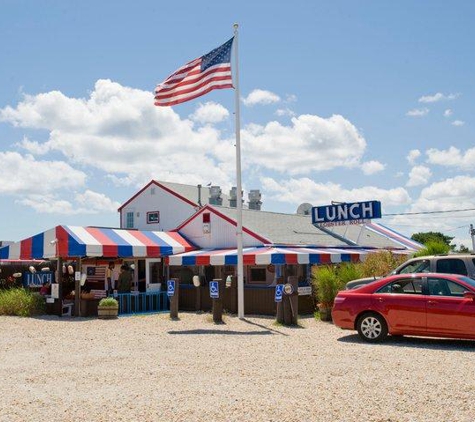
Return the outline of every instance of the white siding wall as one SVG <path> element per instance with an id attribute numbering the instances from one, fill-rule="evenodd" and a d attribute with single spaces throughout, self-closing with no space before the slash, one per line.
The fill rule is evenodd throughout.
<path id="1" fill-rule="evenodd" d="M 211 212 L 210 215 L 210 233 L 203 233 L 203 214 L 201 214 L 195 218 L 180 230 L 180 233 L 200 248 L 218 248 L 222 249 L 227 248 L 237 248 L 236 235 L 236 226 Z M 259 246 L 264 244 L 248 234 L 244 232 L 243 235 L 243 247 Z"/>
<path id="2" fill-rule="evenodd" d="M 155 185 L 151 185 L 145 190 L 130 202 L 126 207 L 121 210 L 121 218 L 120 220 L 121 228 L 126 228 L 126 218 L 127 212 L 134 212 L 134 228 L 142 230 L 167 231 L 174 229 L 196 212 L 193 206 L 185 202 L 179 198 Z M 153 212 L 158 210 L 160 214 L 160 220 L 158 224 L 147 224 L 147 212 Z M 155 193 L 151 195 L 153 188 Z"/>

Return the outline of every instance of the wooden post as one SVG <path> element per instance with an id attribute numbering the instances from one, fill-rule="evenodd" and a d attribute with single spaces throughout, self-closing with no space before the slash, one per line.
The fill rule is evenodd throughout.
<path id="1" fill-rule="evenodd" d="M 221 323 L 223 322 L 222 318 L 223 308 L 223 301 L 224 291 L 225 287 L 223 279 L 213 279 L 214 282 L 218 282 L 218 289 L 219 297 L 217 298 L 212 298 L 212 305 L 213 319 L 214 323 Z"/>
<path id="2" fill-rule="evenodd" d="M 81 283 L 80 279 L 76 281 L 76 274 L 78 271 L 81 275 L 81 260 L 80 258 L 76 260 L 76 267 L 74 275 L 75 285 L 75 291 L 74 310 L 74 314 L 77 318 L 81 316 L 80 304 L 81 304 Z"/>
<path id="3" fill-rule="evenodd" d="M 201 283 L 200 286 L 195 287 L 195 309 L 197 312 L 201 310 Z M 201 276 L 200 279 L 201 281 Z"/>
<path id="4" fill-rule="evenodd" d="M 294 292 L 290 295 L 289 294 L 288 299 L 290 306 L 291 316 L 290 320 L 292 325 L 297 325 L 298 323 L 298 277 L 296 276 L 288 276 L 287 279 L 287 283 L 291 284 L 294 288 Z"/>
<path id="5" fill-rule="evenodd" d="M 55 308 L 54 308 L 58 316 L 62 316 L 63 310 L 63 276 L 62 271 L 63 261 L 61 257 L 58 257 L 57 262 L 56 260 L 57 265 L 56 272 L 56 281 L 59 285 L 58 286 L 58 294 L 59 298 L 55 301 Z"/>
<path id="6" fill-rule="evenodd" d="M 175 278 L 171 279 L 175 281 L 175 290 L 174 295 L 170 297 L 170 318 L 175 319 L 179 318 L 178 317 L 179 303 L 179 279 Z"/>

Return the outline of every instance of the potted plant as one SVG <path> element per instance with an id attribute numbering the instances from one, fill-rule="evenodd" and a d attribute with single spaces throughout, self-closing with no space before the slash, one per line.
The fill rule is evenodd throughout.
<path id="1" fill-rule="evenodd" d="M 119 308 L 117 300 L 111 297 L 101 299 L 98 305 L 98 319 L 113 319 L 118 317 L 118 308 Z"/>

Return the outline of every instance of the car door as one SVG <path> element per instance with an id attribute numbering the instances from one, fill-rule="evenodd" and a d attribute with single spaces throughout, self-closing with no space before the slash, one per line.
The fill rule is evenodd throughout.
<path id="1" fill-rule="evenodd" d="M 427 297 L 422 294 L 422 279 L 417 277 L 401 277 L 384 286 L 373 295 L 373 308 L 384 316 L 388 324 L 390 333 L 397 333 L 420 334 L 426 332 L 426 311 Z"/>
<path id="2" fill-rule="evenodd" d="M 466 335 L 475 337 L 475 301 L 463 297 L 463 293 L 468 290 L 464 286 L 446 278 L 438 277 L 428 277 L 427 282 L 429 296 L 427 296 L 427 329 L 428 333 L 453 336 L 460 335 Z"/>

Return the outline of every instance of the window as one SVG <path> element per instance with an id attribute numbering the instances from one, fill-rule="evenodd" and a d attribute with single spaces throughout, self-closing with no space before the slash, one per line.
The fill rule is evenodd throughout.
<path id="1" fill-rule="evenodd" d="M 428 281 L 429 294 L 431 295 L 448 296 L 463 297 L 464 292 L 468 290 L 465 287 L 449 280 L 438 278 L 429 278 Z"/>
<path id="2" fill-rule="evenodd" d="M 204 224 L 209 223 L 210 223 L 210 213 L 203 213 L 203 222 Z"/>
<path id="3" fill-rule="evenodd" d="M 127 212 L 126 215 L 126 228 L 134 228 L 134 212 Z"/>
<path id="4" fill-rule="evenodd" d="M 428 260 L 418 260 L 416 261 L 410 262 L 409 264 L 404 267 L 398 272 L 399 274 L 418 273 L 425 273 L 430 272 L 430 261 Z"/>
<path id="5" fill-rule="evenodd" d="M 467 270 L 464 261 L 460 259 L 456 259 L 450 258 L 452 259 L 438 259 L 436 266 L 436 272 L 449 274 L 453 274 L 468 275 Z"/>
<path id="6" fill-rule="evenodd" d="M 266 281 L 266 267 L 253 267 L 249 269 L 249 283 L 265 283 Z"/>
<path id="7" fill-rule="evenodd" d="M 412 278 L 408 279 L 403 279 L 397 280 L 384 286 L 378 290 L 378 293 L 406 294 L 422 294 L 422 280 L 419 278 Z"/>
<path id="8" fill-rule="evenodd" d="M 150 212 L 147 212 L 147 224 L 158 224 L 159 222 L 159 211 L 154 211 Z"/>

